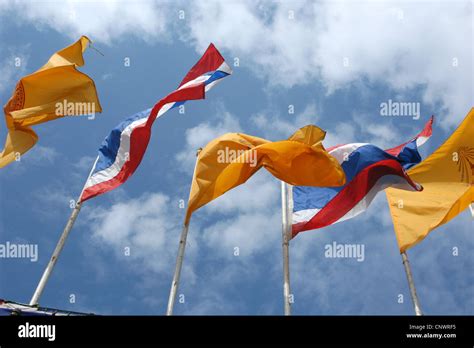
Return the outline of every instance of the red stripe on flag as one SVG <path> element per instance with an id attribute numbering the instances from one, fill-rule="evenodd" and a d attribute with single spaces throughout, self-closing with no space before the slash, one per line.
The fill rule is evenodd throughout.
<path id="1" fill-rule="evenodd" d="M 225 60 L 215 46 L 211 43 L 199 61 L 195 64 L 184 78 L 180 84 L 178 88 L 190 81 L 208 72 L 216 70 Z"/>
<path id="2" fill-rule="evenodd" d="M 292 237 L 294 237 L 300 232 L 324 227 L 333 224 L 354 208 L 356 204 L 362 200 L 374 186 L 379 179 L 386 175 L 396 175 L 404 178 L 410 185 L 416 189 L 417 185 L 407 175 L 398 161 L 393 159 L 387 159 L 373 164 L 365 168 L 356 175 L 352 181 L 348 184 L 312 218 L 308 221 L 295 224 L 292 227 Z"/>
<path id="3" fill-rule="evenodd" d="M 79 201 L 83 202 L 98 195 L 111 190 L 119 186 L 123 183 L 133 174 L 140 163 L 148 146 L 151 134 L 151 127 L 159 111 L 165 104 L 190 100 L 205 99 L 205 86 L 203 82 L 202 84 L 196 85 L 173 92 L 158 102 L 152 109 L 148 118 L 147 122 L 133 129 L 130 136 L 130 149 L 128 158 L 118 174 L 112 179 L 85 189 Z"/>
<path id="4" fill-rule="evenodd" d="M 423 130 L 416 136 L 407 142 L 404 143 L 393 148 L 384 151 L 386 152 L 393 156 L 397 157 L 404 147 L 409 143 L 415 140 L 420 137 L 431 137 L 432 133 L 432 125 L 434 120 L 434 116 L 431 116 L 430 120 L 426 123 Z"/>

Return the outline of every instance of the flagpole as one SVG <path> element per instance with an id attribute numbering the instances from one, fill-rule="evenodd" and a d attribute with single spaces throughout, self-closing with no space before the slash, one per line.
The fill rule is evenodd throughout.
<path id="1" fill-rule="evenodd" d="M 48 264 L 45 270 L 30 301 L 29 305 L 33 306 L 38 304 L 39 299 L 50 276 L 60 254 L 64 246 L 66 240 L 69 234 L 80 211 L 81 207 L 81 203 L 77 203 L 70 216 L 59 240 Z"/>
<path id="2" fill-rule="evenodd" d="M 423 315 L 419 301 L 416 291 L 411 270 L 406 252 L 402 252 L 401 254 L 409 286 L 410 292 L 414 307 L 416 317 L 417 316 L 421 316 Z"/>
<path id="3" fill-rule="evenodd" d="M 187 237 L 188 234 L 189 224 L 184 224 L 182 230 L 179 244 L 179 248 L 177 257 L 175 270 L 172 282 L 169 298 L 166 314 L 169 316 L 173 314 L 173 309 L 174 305 L 179 284 L 180 276 L 182 268 Z"/>
<path id="4" fill-rule="evenodd" d="M 37 305 L 42 294 L 45 286 L 49 279 L 54 267 L 63 248 L 67 238 L 73 226 L 80 211 L 82 205 L 81 200 L 84 189 L 83 188 L 79 197 L 63 231 L 61 235 L 50 259 L 46 267 L 40 280 L 32 297 L 29 304 L 31 306 Z M 86 181 L 87 182 L 91 175 L 99 158 L 97 157 Z"/>
<path id="5" fill-rule="evenodd" d="M 282 181 L 281 182 L 281 189 L 282 211 L 282 241 L 283 263 L 283 288 L 284 310 L 284 314 L 287 316 L 291 315 L 290 290 L 290 281 L 289 258 L 289 243 L 291 230 L 292 196 L 292 186 L 289 185 Z"/>
<path id="6" fill-rule="evenodd" d="M 181 234 L 176 262 L 175 270 L 171 286 L 167 308 L 166 315 L 169 316 L 173 315 L 173 310 L 180 279 L 181 271 L 184 258 L 184 255 L 189 226 L 189 220 L 188 223 L 184 222 Z M 195 172 L 197 165 L 198 161 L 197 159 L 202 149 L 203 148 L 199 148 L 196 153 L 196 161 L 194 171 Z"/>

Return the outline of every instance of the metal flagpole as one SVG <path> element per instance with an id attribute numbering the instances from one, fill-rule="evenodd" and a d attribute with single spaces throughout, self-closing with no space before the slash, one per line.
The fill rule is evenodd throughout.
<path id="1" fill-rule="evenodd" d="M 419 301 L 416 291 L 411 270 L 406 252 L 401 253 L 401 254 L 409 286 L 410 292 L 414 307 L 416 316 L 421 316 L 423 315 Z"/>
<path id="2" fill-rule="evenodd" d="M 474 218 L 474 203 L 473 203 L 469 205 L 470 211 L 473 218 Z"/>
<path id="3" fill-rule="evenodd" d="M 84 187 L 79 197 L 63 231 L 52 255 L 37 286 L 37 287 L 30 301 L 29 306 L 37 305 L 41 296 L 45 286 L 50 277 L 51 273 L 63 248 L 67 238 L 73 226 L 80 211 L 82 203 L 80 202 L 84 189 Z M 90 178 L 97 162 L 100 157 L 97 157 L 86 181 Z"/>
<path id="4" fill-rule="evenodd" d="M 287 316 L 291 315 L 290 288 L 290 281 L 289 258 L 289 242 L 291 233 L 292 201 L 292 186 L 285 183 L 286 182 L 281 181 L 281 189 L 282 211 L 282 240 L 283 262 L 283 288 L 284 310 L 284 314 Z"/>
<path id="5" fill-rule="evenodd" d="M 171 287 L 168 304 L 166 314 L 169 316 L 173 314 L 173 309 L 174 305 L 179 284 L 180 276 L 183 262 L 186 243 L 188 232 L 189 224 L 183 226 L 181 234 L 178 253 L 175 270 Z"/>
<path id="6" fill-rule="evenodd" d="M 180 276 L 183 262 L 186 243 L 188 233 L 189 225 L 189 221 L 188 224 L 184 223 L 180 239 L 178 252 L 175 269 L 170 291 L 166 314 L 169 316 L 173 314 L 173 309 L 174 305 L 179 284 Z M 200 152 L 201 152 L 202 148 L 199 148 L 195 156 L 198 157 Z M 194 172 L 195 172 L 198 160 L 196 159 L 195 167 Z"/>

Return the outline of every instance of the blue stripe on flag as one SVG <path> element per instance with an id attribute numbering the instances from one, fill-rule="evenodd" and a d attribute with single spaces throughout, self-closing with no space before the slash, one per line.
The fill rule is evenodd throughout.
<path id="1" fill-rule="evenodd" d="M 418 148 L 416 143 L 416 139 L 409 143 L 405 145 L 405 146 L 400 152 L 398 156 L 398 158 L 402 165 L 405 170 L 407 170 L 413 166 L 421 162 L 422 159 L 420 153 L 418 152 Z"/>
<path id="2" fill-rule="evenodd" d="M 111 166 L 115 162 L 119 147 L 120 147 L 120 141 L 121 135 L 124 129 L 133 122 L 139 119 L 147 117 L 151 110 L 151 108 L 133 115 L 126 119 L 115 128 L 111 132 L 106 138 L 99 149 L 99 159 L 97 162 L 94 172 L 95 173 L 105 169 Z M 206 85 L 229 75 L 228 73 L 218 70 L 204 74 L 210 76 L 204 83 Z M 170 108 L 173 109 L 186 103 L 186 101 L 177 102 Z"/>
<path id="3" fill-rule="evenodd" d="M 208 76 L 210 75 L 209 79 L 207 79 L 204 83 L 204 85 L 207 85 L 214 81 L 218 80 L 224 77 L 229 76 L 229 74 L 219 70 L 215 71 L 209 72 L 203 75 Z M 181 101 L 183 102 L 175 102 L 175 104 L 169 109 L 173 109 L 182 105 L 186 103 L 186 101 Z"/>
<path id="4" fill-rule="evenodd" d="M 420 156 L 416 148 L 416 142 L 412 142 L 405 147 L 400 155 L 399 159 L 391 155 L 379 148 L 371 144 L 363 145 L 349 155 L 348 160 L 343 162 L 341 165 L 346 175 L 346 182 L 349 183 L 360 172 L 367 167 L 379 161 L 390 159 L 397 159 L 403 165 L 411 166 L 421 161 Z M 310 209 L 321 209 L 341 191 L 346 186 L 338 187 L 324 187 L 324 188 L 305 186 L 297 186 L 293 188 L 294 211 Z"/>
<path id="5" fill-rule="evenodd" d="M 211 77 L 207 80 L 205 81 L 205 85 L 207 85 L 217 80 L 225 77 L 229 75 L 228 73 L 218 70 L 211 73 Z"/>
<path id="6" fill-rule="evenodd" d="M 149 117 L 148 116 L 151 111 L 151 108 L 146 110 L 139 112 L 129 117 L 112 130 L 102 143 L 99 149 L 99 159 L 95 167 L 94 173 L 105 169 L 111 166 L 115 161 L 120 145 L 120 140 L 123 130 L 133 122 L 143 118 Z"/>

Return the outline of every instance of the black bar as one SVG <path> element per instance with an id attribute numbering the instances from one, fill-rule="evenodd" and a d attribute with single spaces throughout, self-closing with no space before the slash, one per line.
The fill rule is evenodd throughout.
<path id="1" fill-rule="evenodd" d="M 425 316 L 421 317 L 407 316 L 296 316 L 289 317 L 277 316 L 249 316 L 245 317 L 217 316 L 176 316 L 172 317 L 156 316 L 129 316 L 43 317 L 9 316 L 0 318 L 0 347 L 7 348 L 14 345 L 59 344 L 131 344 L 135 346 L 148 343 L 208 344 L 239 343 L 270 344 L 276 343 L 292 345 L 304 343 L 309 344 L 399 344 L 432 346 L 437 345 L 474 347 L 473 316 Z M 40 338 L 19 337 L 20 328 L 25 335 L 26 329 L 33 330 L 31 325 L 55 325 L 55 340 L 50 342 L 47 337 Z M 407 335 L 421 335 L 421 337 L 409 337 Z M 443 336 L 435 339 L 434 334 Z M 32 334 L 37 331 L 27 331 Z"/>

